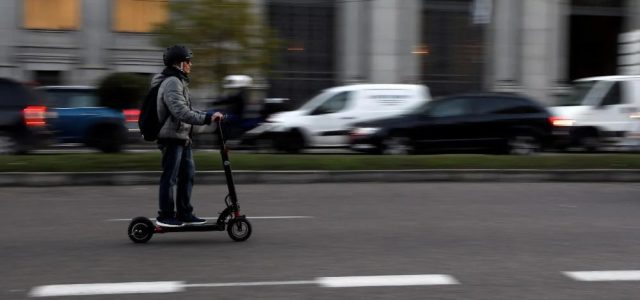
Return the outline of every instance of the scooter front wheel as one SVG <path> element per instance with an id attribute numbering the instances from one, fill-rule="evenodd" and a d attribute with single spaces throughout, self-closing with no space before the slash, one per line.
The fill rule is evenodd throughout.
<path id="1" fill-rule="evenodd" d="M 227 231 L 231 239 L 238 242 L 245 241 L 251 236 L 252 230 L 251 224 L 249 222 L 246 218 L 236 218 L 230 220 L 227 225 Z"/>
<path id="2" fill-rule="evenodd" d="M 135 217 L 130 223 L 128 229 L 128 235 L 131 240 L 135 243 L 145 243 L 149 241 L 153 235 L 155 226 L 148 218 L 144 217 Z"/>

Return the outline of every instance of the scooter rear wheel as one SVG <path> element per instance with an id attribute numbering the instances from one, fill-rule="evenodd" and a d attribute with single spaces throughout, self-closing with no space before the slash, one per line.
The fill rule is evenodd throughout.
<path id="1" fill-rule="evenodd" d="M 246 218 L 234 218 L 236 219 L 231 219 L 227 225 L 227 231 L 231 239 L 238 242 L 245 241 L 251 236 L 252 230 L 251 224 L 249 222 Z"/>
<path id="2" fill-rule="evenodd" d="M 153 235 L 155 226 L 148 218 L 144 217 L 135 217 L 130 223 L 128 229 L 128 235 L 131 240 L 135 243 L 145 243 L 149 241 Z"/>

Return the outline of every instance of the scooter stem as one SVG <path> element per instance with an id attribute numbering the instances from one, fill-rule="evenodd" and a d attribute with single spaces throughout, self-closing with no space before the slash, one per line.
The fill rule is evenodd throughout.
<path id="1" fill-rule="evenodd" d="M 234 182 L 232 174 L 231 165 L 228 154 L 228 146 L 227 148 L 222 128 L 222 120 L 218 120 L 218 132 L 220 143 L 221 143 L 220 148 L 220 152 L 222 160 L 223 167 L 225 174 L 230 199 L 233 206 L 236 206 L 237 211 L 237 196 Z"/>

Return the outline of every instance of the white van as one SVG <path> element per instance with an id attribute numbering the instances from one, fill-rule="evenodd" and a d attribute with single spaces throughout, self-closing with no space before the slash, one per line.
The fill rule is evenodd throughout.
<path id="1" fill-rule="evenodd" d="M 557 124 L 570 127 L 570 138 L 564 146 L 579 146 L 590 151 L 597 150 L 604 146 L 638 146 L 638 133 L 640 133 L 640 76 L 606 76 L 604 77 L 594 77 L 576 80 L 572 94 L 563 100 L 551 109 L 555 116 Z"/>
<path id="2" fill-rule="evenodd" d="M 358 122 L 391 117 L 412 111 L 431 99 L 428 87 L 421 85 L 397 84 L 357 84 L 326 89 L 296 110 L 274 114 L 263 124 L 245 134 L 245 139 L 253 140 L 264 147 L 266 141 L 277 149 L 289 152 L 299 152 L 302 148 L 311 147 L 348 147 L 348 133 L 352 124 Z"/>

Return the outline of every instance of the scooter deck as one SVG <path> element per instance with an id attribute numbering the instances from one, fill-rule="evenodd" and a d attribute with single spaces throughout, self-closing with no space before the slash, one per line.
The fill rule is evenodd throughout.
<path id="1" fill-rule="evenodd" d="M 190 232 L 213 231 L 224 231 L 225 229 L 224 224 L 220 225 L 216 223 L 204 223 L 206 224 L 189 225 L 185 225 L 178 227 L 167 227 L 156 225 L 155 229 L 155 233 L 176 232 Z"/>

